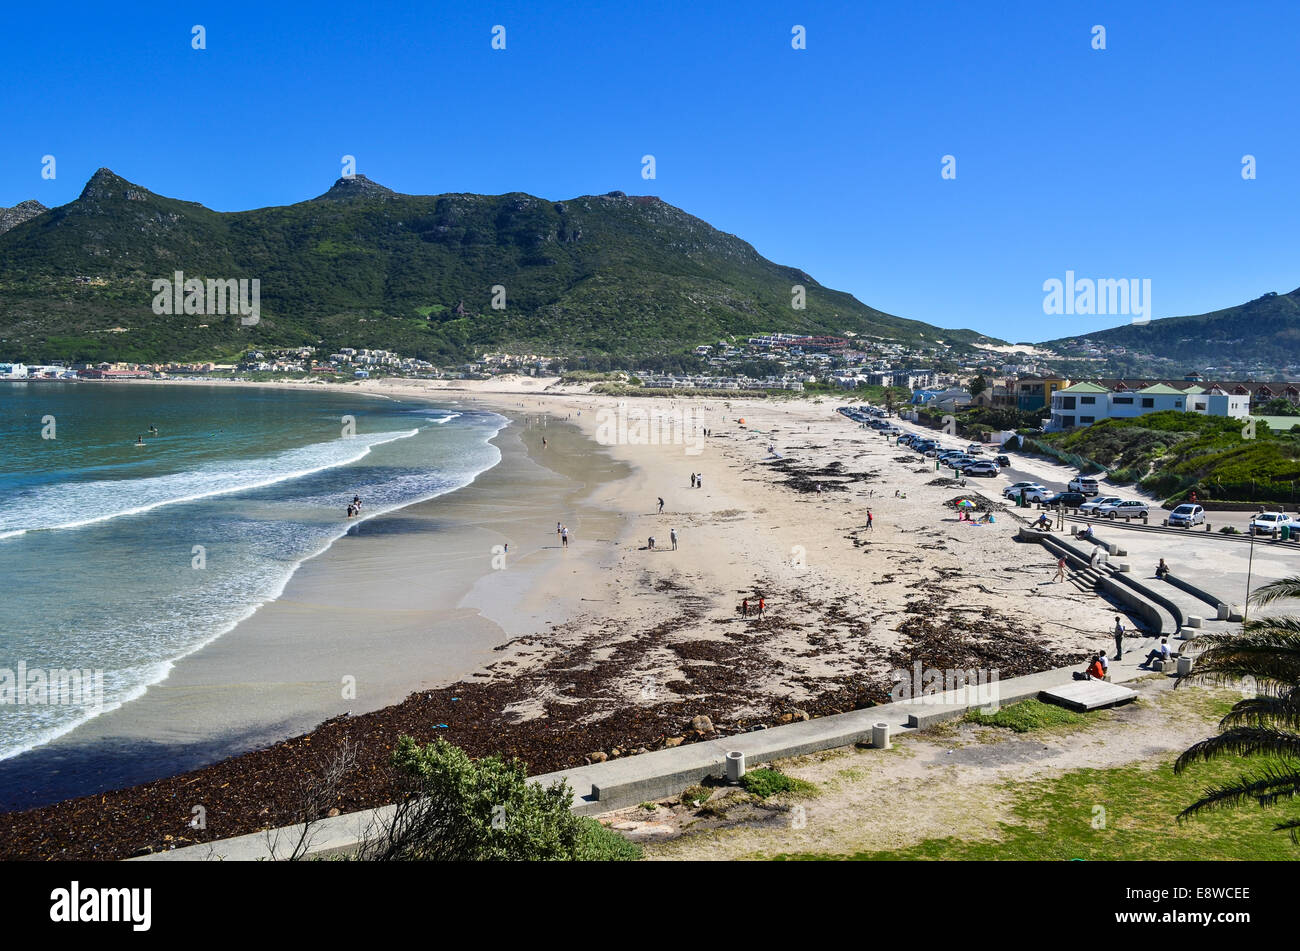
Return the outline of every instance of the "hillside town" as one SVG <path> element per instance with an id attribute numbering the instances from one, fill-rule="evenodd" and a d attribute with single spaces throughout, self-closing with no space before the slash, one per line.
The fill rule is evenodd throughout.
<path id="1" fill-rule="evenodd" d="M 1011 352 L 1020 362 L 1003 362 L 994 351 L 956 348 L 938 341 L 928 346 L 911 346 L 889 339 L 771 332 L 742 340 L 730 339 L 694 347 L 697 372 L 664 372 L 642 367 L 617 375 L 631 384 L 653 390 L 805 392 L 810 386 L 839 390 L 890 388 L 892 397 L 933 411 L 954 412 L 975 408 L 1009 408 L 1024 413 L 1040 413 L 1044 432 L 1069 430 L 1111 418 L 1128 418 L 1169 409 L 1243 419 L 1279 399 L 1300 407 L 1300 381 L 1216 379 L 1193 370 L 1176 379 L 1073 378 L 1054 371 L 1044 362 L 1062 355 L 1034 348 Z M 233 361 L 174 362 L 151 364 L 108 362 L 35 365 L 0 361 L 0 381 L 273 378 L 315 378 L 323 381 L 360 380 L 383 376 L 419 379 L 488 379 L 498 375 L 565 376 L 573 361 L 560 356 L 526 353 L 490 352 L 469 363 L 440 367 L 430 361 L 383 349 L 344 347 L 329 352 L 303 347 L 246 351 Z"/>

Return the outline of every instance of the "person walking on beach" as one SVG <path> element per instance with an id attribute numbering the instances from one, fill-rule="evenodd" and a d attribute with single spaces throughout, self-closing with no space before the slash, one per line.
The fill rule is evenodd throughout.
<path id="1" fill-rule="evenodd" d="M 699 474 L 697 474 L 696 484 L 696 488 L 702 488 L 702 473 Z"/>
<path id="2" fill-rule="evenodd" d="M 569 538 L 567 527 L 562 527 L 561 534 L 561 542 L 562 548 L 568 548 Z"/>
<path id="3" fill-rule="evenodd" d="M 1066 562 L 1063 557 L 1059 557 L 1057 563 L 1057 570 L 1054 582 L 1065 582 Z"/>
<path id="4" fill-rule="evenodd" d="M 758 617 L 761 618 L 763 617 L 765 609 L 765 599 L 760 597 L 758 604 Z"/>
<path id="5" fill-rule="evenodd" d="M 670 530 L 670 539 L 672 550 L 677 550 L 677 546 L 678 538 L 675 528 Z"/>
<path id="6" fill-rule="evenodd" d="M 866 526 L 868 530 L 873 530 L 874 518 L 871 510 L 867 508 L 866 516 L 867 514 L 867 522 Z"/>
<path id="7" fill-rule="evenodd" d="M 748 598 L 742 599 L 741 611 L 743 616 L 747 617 L 749 613 L 749 607 Z"/>
<path id="8" fill-rule="evenodd" d="M 696 484 L 696 475 L 693 471 L 690 475 L 690 483 L 692 488 L 695 488 Z"/>
<path id="9" fill-rule="evenodd" d="M 1122 643 L 1125 632 L 1121 617 L 1117 614 L 1113 633 L 1116 649 L 1115 659 L 1118 660 L 1122 658 Z"/>
<path id="10" fill-rule="evenodd" d="M 657 514 L 662 514 L 664 507 L 664 501 L 662 497 L 658 497 L 658 510 Z"/>
<path id="11" fill-rule="evenodd" d="M 648 539 L 647 549 L 652 551 L 655 550 L 655 540 L 654 536 L 650 536 Z"/>

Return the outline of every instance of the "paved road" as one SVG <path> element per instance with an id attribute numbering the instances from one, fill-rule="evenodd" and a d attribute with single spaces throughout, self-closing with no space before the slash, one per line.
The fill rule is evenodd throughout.
<path id="1" fill-rule="evenodd" d="M 968 485 L 981 487 L 988 494 L 1000 497 L 1005 487 L 1020 481 L 1035 481 L 1054 491 L 1065 491 L 1069 482 L 1077 473 L 1074 469 L 1040 456 L 986 447 L 984 454 L 990 458 L 1001 452 L 1010 458 L 1012 465 L 993 478 L 968 479 Z M 1168 513 L 1160 507 L 1160 500 L 1131 486 L 1110 486 L 1104 479 L 1100 481 L 1101 494 L 1147 501 L 1151 508 L 1150 523 L 1158 526 Z M 920 433 L 932 438 L 938 437 L 945 448 L 964 449 L 971 441 L 941 435 L 931 428 L 912 423 L 897 417 L 891 417 L 889 421 L 907 432 Z M 1254 513 L 1214 511 L 1206 514 L 1216 532 L 1219 527 L 1232 526 L 1244 532 Z M 883 439 L 875 430 L 868 429 L 869 433 Z"/>

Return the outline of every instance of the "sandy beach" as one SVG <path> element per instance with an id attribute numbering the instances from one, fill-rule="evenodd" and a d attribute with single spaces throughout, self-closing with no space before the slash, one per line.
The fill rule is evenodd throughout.
<path id="1" fill-rule="evenodd" d="M 924 667 L 995 670 L 1004 678 L 1068 663 L 1104 645 L 1112 611 L 1105 601 L 1050 582 L 1054 567 L 1041 547 L 1017 544 L 1011 517 L 977 527 L 943 504 L 959 493 L 934 467 L 837 414 L 831 400 L 613 399 L 528 378 L 493 385 L 368 381 L 356 388 L 392 396 L 458 400 L 510 414 L 515 422 L 496 438 L 504 460 L 463 491 L 371 520 L 299 570 L 281 596 L 228 635 L 178 663 L 171 676 L 140 699 L 19 760 L 40 761 L 44 802 L 59 798 L 61 772 L 96 763 L 102 789 L 128 785 L 173 760 L 178 771 L 242 750 L 267 749 L 160 783 L 109 794 L 117 801 L 96 808 L 125 810 L 179 782 L 205 787 L 313 762 L 304 743 L 411 732 L 426 740 L 438 734 L 478 754 L 498 750 L 523 757 L 536 772 L 693 740 L 691 717 L 707 715 L 718 733 L 862 707 L 888 698 L 891 670 Z M 0 817 L 15 854 L 27 854 L 22 829 L 37 821 L 72 832 L 86 814 L 84 800 Z M 610 418 L 639 411 L 679 422 L 658 445 L 608 439 Z M 262 791 L 255 811 L 241 798 L 219 834 L 245 831 L 294 815 L 289 799 Z M 391 791 L 381 782 L 367 780 L 342 797 L 341 809 L 374 804 Z M 162 841 L 138 827 L 117 848 Z M 509 543 L 505 568 L 492 568 L 493 546 Z M 357 677 L 356 698 L 340 697 L 340 678 Z M 702 431 L 698 439 L 679 424 L 686 408 Z M 558 545 L 556 520 L 570 527 L 569 548 Z"/>

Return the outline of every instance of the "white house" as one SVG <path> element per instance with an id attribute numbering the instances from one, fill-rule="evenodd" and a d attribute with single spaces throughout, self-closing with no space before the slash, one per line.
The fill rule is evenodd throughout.
<path id="1" fill-rule="evenodd" d="M 1249 414 L 1249 395 L 1226 394 L 1217 388 L 1207 390 L 1197 387 L 1181 390 L 1166 384 L 1155 384 L 1135 391 L 1129 390 L 1114 391 L 1096 383 L 1080 382 L 1056 391 L 1051 398 L 1051 417 L 1046 430 L 1055 431 L 1090 425 L 1107 418 L 1130 418 L 1162 411 L 1195 412 L 1217 416 L 1244 418 Z"/>

